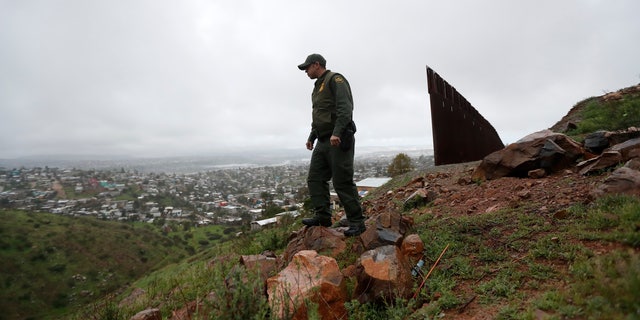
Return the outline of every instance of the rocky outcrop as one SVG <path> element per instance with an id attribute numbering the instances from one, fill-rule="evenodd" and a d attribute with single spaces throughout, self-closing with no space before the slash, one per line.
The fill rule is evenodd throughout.
<path id="1" fill-rule="evenodd" d="M 546 130 L 532 134 L 508 146 L 485 157 L 472 174 L 472 178 L 476 180 L 490 180 L 508 176 L 519 177 L 542 178 L 547 174 L 551 174 L 566 169 L 576 169 L 583 175 L 595 173 L 614 167 L 631 159 L 640 157 L 640 132 L 637 128 L 633 127 L 626 130 L 615 132 L 599 131 L 587 136 L 583 145 L 562 134 Z M 581 159 L 586 159 L 578 163 L 575 162 Z"/>
<path id="2" fill-rule="evenodd" d="M 584 146 L 587 151 L 596 154 L 600 154 L 606 149 L 612 146 L 624 143 L 624 142 L 640 138 L 640 129 L 635 127 L 631 127 L 625 130 L 611 132 L 602 130 L 586 135 L 584 141 Z"/>
<path id="3" fill-rule="evenodd" d="M 267 284 L 268 298 L 272 311 L 278 314 L 276 318 L 299 319 L 307 319 L 311 307 L 316 308 L 320 319 L 339 319 L 346 318 L 345 302 L 348 300 L 343 276 L 335 259 L 320 255 L 315 250 L 302 250 L 295 254 L 287 267 L 275 276 L 268 279 Z"/>
<path id="4" fill-rule="evenodd" d="M 527 177 L 531 170 L 544 169 L 547 173 L 556 172 L 574 165 L 576 160 L 584 155 L 584 150 L 580 144 L 563 134 L 555 133 L 549 130 L 545 130 L 533 134 L 526 137 L 515 143 L 509 145 L 503 149 L 492 153 L 485 157 L 473 173 L 472 177 L 476 180 L 488 180 L 495 179 L 507 176 L 522 177 Z"/>
<path id="5" fill-rule="evenodd" d="M 417 234 L 405 235 L 413 224 L 413 220 L 394 210 L 385 210 L 376 213 L 372 213 L 366 222 L 367 230 L 359 236 L 349 241 L 344 237 L 343 228 L 305 227 L 293 234 L 285 251 L 282 256 L 282 262 L 287 265 L 276 275 L 267 280 L 268 299 L 280 316 L 291 316 L 295 319 L 306 319 L 310 301 L 316 304 L 321 318 L 339 318 L 345 315 L 344 302 L 355 298 L 363 302 L 395 301 L 396 296 L 406 298 L 409 294 L 415 280 L 411 274 L 412 268 L 423 255 L 424 244 Z M 359 256 L 358 260 L 340 270 L 335 259 L 346 254 Z M 347 296 L 343 281 L 348 277 L 354 279 L 356 285 L 352 296 Z"/>
<path id="6" fill-rule="evenodd" d="M 599 171 L 611 168 L 628 161 L 640 157 L 640 138 L 634 138 L 614 145 L 606 149 L 598 156 L 584 161 L 577 164 L 577 167 L 580 173 L 585 175 L 599 172 Z"/>

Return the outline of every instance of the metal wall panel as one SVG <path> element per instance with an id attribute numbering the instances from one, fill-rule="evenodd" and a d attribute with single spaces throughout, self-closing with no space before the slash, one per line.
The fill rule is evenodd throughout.
<path id="1" fill-rule="evenodd" d="M 492 152 L 502 149 L 504 145 L 496 131 L 493 127 L 454 87 L 450 85 L 427 65 L 427 76 L 428 92 L 430 96 L 432 128 L 434 149 L 434 157 L 435 165 L 453 164 L 479 160 Z"/>

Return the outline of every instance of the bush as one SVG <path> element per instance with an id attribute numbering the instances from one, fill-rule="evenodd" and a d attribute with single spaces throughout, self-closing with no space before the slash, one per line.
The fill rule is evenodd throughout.
<path id="1" fill-rule="evenodd" d="M 409 172 L 413 170 L 413 166 L 411 158 L 407 155 L 403 153 L 399 153 L 392 161 L 388 167 L 387 172 L 389 176 L 393 177 Z"/>

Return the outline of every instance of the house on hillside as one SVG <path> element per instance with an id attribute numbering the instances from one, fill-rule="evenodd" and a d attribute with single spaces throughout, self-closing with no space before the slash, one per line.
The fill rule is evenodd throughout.
<path id="1" fill-rule="evenodd" d="M 385 184 L 389 181 L 391 180 L 391 178 L 385 177 L 378 177 L 374 178 L 367 178 L 360 181 L 356 182 L 356 186 L 359 194 L 362 198 L 363 197 L 371 191 Z"/>
<path id="2" fill-rule="evenodd" d="M 157 218 L 162 216 L 162 213 L 158 207 L 153 207 L 149 210 L 149 214 L 155 218 Z"/>
<path id="3" fill-rule="evenodd" d="M 266 226 L 274 224 L 278 223 L 277 222 L 277 217 L 273 217 L 271 218 L 253 221 L 251 223 L 251 231 L 256 231 L 261 229 Z"/>
<path id="4" fill-rule="evenodd" d="M 283 217 L 288 216 L 292 217 L 293 218 L 297 217 L 301 214 L 296 210 L 292 211 L 289 211 L 276 214 L 276 216 L 271 218 L 253 221 L 251 223 L 251 230 L 254 231 L 259 230 L 266 226 L 277 224 Z"/>

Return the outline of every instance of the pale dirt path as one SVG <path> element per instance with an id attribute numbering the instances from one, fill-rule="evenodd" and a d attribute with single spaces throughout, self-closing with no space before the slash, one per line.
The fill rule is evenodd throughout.
<path id="1" fill-rule="evenodd" d="M 59 180 L 55 180 L 52 184 L 52 189 L 57 192 L 57 197 L 59 198 L 66 199 L 67 197 L 63 187 Z"/>

